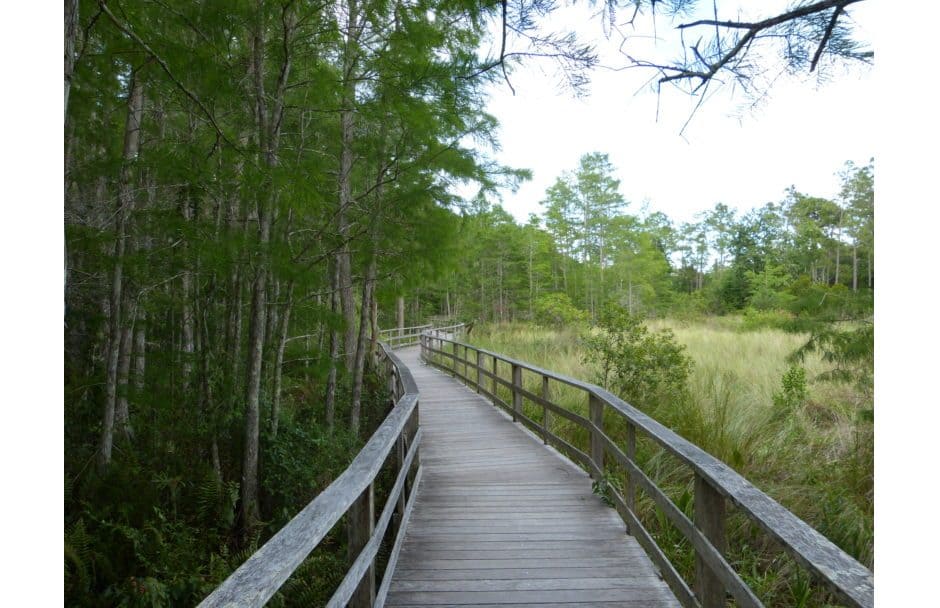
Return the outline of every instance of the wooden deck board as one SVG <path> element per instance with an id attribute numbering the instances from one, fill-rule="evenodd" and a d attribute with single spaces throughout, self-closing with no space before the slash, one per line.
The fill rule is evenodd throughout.
<path id="1" fill-rule="evenodd" d="M 585 472 L 512 422 L 508 416 L 458 382 L 420 363 L 418 347 L 397 351 L 412 372 L 420 391 L 420 418 L 424 434 L 421 451 L 423 477 L 386 602 L 388 606 L 464 606 L 468 608 L 524 606 L 568 607 L 583 606 L 680 606 L 637 542 L 626 534 L 620 517 L 591 492 L 591 480 Z"/>

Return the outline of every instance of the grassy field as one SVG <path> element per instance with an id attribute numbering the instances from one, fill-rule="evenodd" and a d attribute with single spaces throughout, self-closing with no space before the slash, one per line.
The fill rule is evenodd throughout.
<path id="1" fill-rule="evenodd" d="M 745 332 L 735 318 L 719 318 L 690 323 L 658 319 L 647 324 L 652 331 L 670 329 L 695 362 L 690 382 L 691 403 L 681 408 L 660 408 L 649 413 L 686 438 L 728 464 L 868 567 L 873 564 L 873 425 L 863 411 L 872 409 L 871 396 L 854 386 L 814 380 L 827 366 L 818 358 L 805 360 L 807 397 L 797 407 L 782 409 L 774 404 L 774 394 L 781 392 L 781 379 L 790 366 L 786 359 L 807 337 L 770 329 Z M 829 601 L 776 546 L 738 514 L 729 518 L 729 559 L 768 606 L 819 606 Z M 582 333 L 576 330 L 549 330 L 522 324 L 475 327 L 469 342 L 567 375 L 599 383 L 598 371 L 583 361 Z M 645 471 L 659 483 L 679 506 L 691 512 L 691 477 L 686 468 L 654 446 L 640 442 L 638 456 Z M 659 543 L 685 576 L 695 570 L 688 545 L 648 501 L 640 503 L 644 522 L 655 534 Z M 553 431 L 578 446 L 586 449 L 587 433 L 562 420 L 553 420 Z M 558 389 L 554 399 L 572 410 L 587 413 L 583 395 Z M 531 417 L 540 420 L 540 408 L 531 407 Z M 646 410 L 641 402 L 632 405 Z"/>

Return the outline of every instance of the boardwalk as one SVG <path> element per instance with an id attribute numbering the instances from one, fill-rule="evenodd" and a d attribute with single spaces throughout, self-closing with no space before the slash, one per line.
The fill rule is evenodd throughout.
<path id="1" fill-rule="evenodd" d="M 657 576 L 649 559 L 632 537 L 626 535 L 619 515 L 591 493 L 591 479 L 580 469 L 545 446 L 491 404 L 451 378 L 420 363 L 418 347 L 398 351 L 412 372 L 420 390 L 420 418 L 424 433 L 421 456 L 424 473 L 386 604 L 390 606 L 554 606 L 679 606 L 666 584 Z"/>

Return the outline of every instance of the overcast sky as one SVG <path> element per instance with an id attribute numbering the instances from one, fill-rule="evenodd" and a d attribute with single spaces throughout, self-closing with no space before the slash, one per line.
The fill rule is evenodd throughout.
<path id="1" fill-rule="evenodd" d="M 504 207 L 522 221 L 532 212 L 540 213 L 545 190 L 562 171 L 574 169 L 581 155 L 594 151 L 607 153 L 618 171 L 622 192 L 635 212 L 646 199 L 651 210 L 663 211 L 676 221 L 685 221 L 718 202 L 743 210 L 782 199 L 784 189 L 793 184 L 804 193 L 833 198 L 840 184 L 835 174 L 848 159 L 863 165 L 874 155 L 873 136 L 874 86 L 870 68 L 860 67 L 833 73 L 830 82 L 820 86 L 815 79 L 779 81 L 758 108 L 748 110 L 746 98 L 723 93 L 708 100 L 680 135 L 696 100 L 675 91 L 665 91 L 660 98 L 657 122 L 657 96 L 643 87 L 651 72 L 596 70 L 592 76 L 591 94 L 579 100 L 559 89 L 552 71 L 533 65 L 518 69 L 510 76 L 516 95 L 502 82 L 492 89 L 488 111 L 499 119 L 502 150 L 494 155 L 497 160 L 512 167 L 531 169 L 534 177 L 514 194 L 505 192 Z M 612 58 L 613 47 L 604 39 L 599 19 L 590 19 L 583 2 L 578 7 L 561 9 L 553 23 L 567 25 L 598 45 L 603 57 Z M 653 50 L 673 57 L 679 50 L 664 18 L 656 23 L 660 40 L 640 50 L 643 41 L 633 42 L 633 52 Z M 861 40 L 872 41 L 869 3 L 863 3 L 851 11 Z M 731 2 L 719 3 L 721 17 L 735 17 Z M 757 3 L 771 10 L 776 2 Z"/>

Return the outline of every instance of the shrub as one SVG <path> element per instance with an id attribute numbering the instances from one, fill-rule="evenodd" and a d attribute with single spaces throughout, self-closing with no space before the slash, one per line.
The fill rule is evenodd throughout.
<path id="1" fill-rule="evenodd" d="M 587 313 L 575 307 L 566 293 L 548 293 L 538 297 L 532 305 L 536 323 L 544 327 L 559 328 L 583 324 L 587 319 Z"/>
<path id="2" fill-rule="evenodd" d="M 784 310 L 758 309 L 750 306 L 744 309 L 743 322 L 740 328 L 746 331 L 756 331 L 767 328 L 776 329 L 787 329 L 794 316 Z"/>
<path id="3" fill-rule="evenodd" d="M 688 382 L 692 369 L 692 359 L 686 354 L 684 346 L 677 343 L 670 329 L 651 333 L 639 317 L 630 314 L 622 308 L 612 306 L 605 309 L 600 321 L 601 334 L 585 337 L 586 352 L 583 359 L 600 367 L 600 380 L 604 386 L 615 390 L 623 398 L 636 405 L 654 409 L 667 403 L 687 402 L 689 397 Z"/>
<path id="4" fill-rule="evenodd" d="M 806 373 L 804 367 L 797 365 L 791 365 L 784 374 L 781 381 L 781 391 L 774 393 L 772 397 L 774 405 L 778 413 L 785 414 L 790 413 L 802 406 L 806 401 L 808 394 L 806 382 Z"/>

